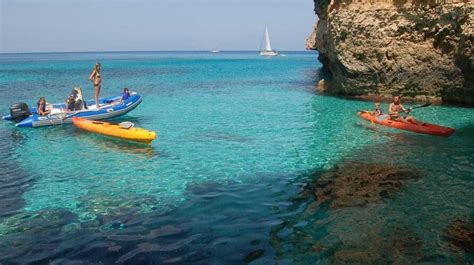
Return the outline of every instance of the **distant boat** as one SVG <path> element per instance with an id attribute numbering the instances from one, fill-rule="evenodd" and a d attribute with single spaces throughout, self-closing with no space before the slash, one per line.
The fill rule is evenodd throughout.
<path id="1" fill-rule="evenodd" d="M 261 52 L 260 53 L 261 56 L 277 56 L 278 54 L 278 52 L 272 49 L 269 37 L 268 29 L 269 28 L 265 27 L 264 38 Z"/>
<path id="2" fill-rule="evenodd" d="M 214 49 L 209 52 L 213 53 L 220 53 L 220 50 L 216 49 Z"/>

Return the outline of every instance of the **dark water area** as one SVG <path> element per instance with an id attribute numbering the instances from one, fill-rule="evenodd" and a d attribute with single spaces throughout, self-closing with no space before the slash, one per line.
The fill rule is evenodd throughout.
<path id="1" fill-rule="evenodd" d="M 91 209 L 102 207 L 110 209 L 106 215 L 97 215 L 96 219 L 89 222 L 80 222 L 77 215 L 65 209 L 58 209 L 51 211 L 42 211 L 31 214 L 21 214 L 8 220 L 7 224 L 16 228 L 4 234 L 1 242 L 0 255 L 3 261 L 12 261 L 20 263 L 46 263 L 54 259 L 57 263 L 70 262 L 93 262 L 135 264 L 140 263 L 174 264 L 187 263 L 199 264 L 220 263 L 241 263 L 257 258 L 262 262 L 274 263 L 273 252 L 269 246 L 269 236 L 270 228 L 282 223 L 278 215 L 285 216 L 288 202 L 277 200 L 285 197 L 281 190 L 269 184 L 251 185 L 242 185 L 230 184 L 223 186 L 217 183 L 204 183 L 195 185 L 191 184 L 186 188 L 186 202 L 178 208 L 171 206 L 154 206 L 156 199 L 149 197 L 125 197 L 118 200 L 112 197 L 94 198 L 83 198 L 82 206 Z M 275 196 L 270 200 L 262 201 L 259 194 L 260 190 L 266 190 Z M 303 183 L 294 183 L 285 188 L 296 191 Z M 143 207 L 152 207 L 149 213 L 142 213 Z M 255 204 L 248 204 L 247 200 L 261 201 Z M 265 179 L 269 176 L 259 176 Z"/>
<path id="2" fill-rule="evenodd" d="M 26 137 L 20 132 L 0 129 L 0 137 L 3 139 L 12 139 L 12 141 L 4 142 L 0 147 L 0 167 L 3 172 L 0 179 L 0 190 L 2 191 L 0 195 L 0 219 L 14 215 L 20 212 L 24 204 L 22 196 L 23 192 L 28 188 L 33 178 L 27 175 L 12 158 L 14 155 L 13 151 L 17 145 L 21 143 L 23 137 Z"/>

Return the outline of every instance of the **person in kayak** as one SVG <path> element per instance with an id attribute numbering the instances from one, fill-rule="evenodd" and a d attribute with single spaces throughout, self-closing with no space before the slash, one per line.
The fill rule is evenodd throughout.
<path id="1" fill-rule="evenodd" d="M 399 95 L 394 97 L 393 101 L 389 106 L 389 111 L 388 109 L 389 115 L 391 120 L 403 122 L 408 123 L 413 123 L 418 124 L 416 120 L 411 116 L 402 117 L 399 113 L 404 112 L 408 114 L 411 110 L 412 109 L 405 109 L 403 105 L 402 105 L 400 101 L 401 99 L 401 95 L 400 97 Z"/>
<path id="2" fill-rule="evenodd" d="M 51 113 L 51 110 L 47 108 L 47 104 L 45 98 L 46 97 L 40 97 L 37 103 L 37 111 L 40 116 L 45 116 Z"/>
<path id="3" fill-rule="evenodd" d="M 379 103 L 375 103 L 375 108 L 374 115 L 376 116 L 380 116 L 384 113 L 382 113 L 381 104 Z"/>
<path id="4" fill-rule="evenodd" d="M 90 75 L 89 79 L 93 82 L 94 87 L 96 106 L 98 110 L 100 108 L 99 103 L 99 97 L 101 86 L 101 80 L 102 82 L 100 71 L 101 65 L 100 63 L 96 63 Z"/>
<path id="5" fill-rule="evenodd" d="M 377 120 L 382 121 L 388 119 L 390 116 L 386 114 L 383 114 L 382 110 L 381 105 L 380 103 L 375 103 L 375 109 L 373 113 Z"/>

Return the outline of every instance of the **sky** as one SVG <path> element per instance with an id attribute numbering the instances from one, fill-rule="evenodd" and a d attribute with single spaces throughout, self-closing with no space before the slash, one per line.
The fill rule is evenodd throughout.
<path id="1" fill-rule="evenodd" d="M 273 50 L 305 50 L 305 39 L 309 36 L 316 20 L 312 0 L 100 0 L 0 0 L 0 53 L 29 52 L 108 51 L 209 50 L 213 49 L 228 50 L 260 50 L 265 25 L 268 26 Z"/>

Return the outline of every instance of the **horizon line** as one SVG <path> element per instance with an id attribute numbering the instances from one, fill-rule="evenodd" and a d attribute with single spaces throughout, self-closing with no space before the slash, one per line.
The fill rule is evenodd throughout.
<path id="1" fill-rule="evenodd" d="M 0 55 L 17 54 L 49 54 L 56 53 L 60 54 L 63 53 L 118 53 L 133 52 L 138 53 L 143 52 L 141 53 L 150 52 L 207 52 L 211 53 L 212 49 L 210 50 L 128 50 L 106 51 L 38 51 L 16 52 L 0 52 Z M 260 50 L 242 50 L 233 49 L 229 50 L 219 50 L 219 52 L 260 52 Z M 306 51 L 311 52 L 312 50 L 303 49 L 301 50 L 281 50 L 278 52 L 302 52 Z"/>

